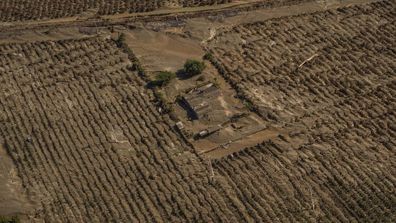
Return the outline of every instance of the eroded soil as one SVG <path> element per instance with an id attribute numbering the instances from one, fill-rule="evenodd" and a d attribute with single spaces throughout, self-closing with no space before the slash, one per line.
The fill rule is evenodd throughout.
<path id="1" fill-rule="evenodd" d="M 395 97 L 395 4 L 391 1 L 348 0 L 344 1 L 294 1 L 294 6 L 276 7 L 290 1 L 268 1 L 255 8 L 188 8 L 172 15 L 174 9 L 168 8 L 164 16 L 150 12 L 135 20 L 136 14 L 121 14 L 98 19 L 87 12 L 80 21 L 73 17 L 51 20 L 6 24 L 0 40 L 0 140 L 5 146 L 0 148 L 0 215 L 24 214 L 28 222 L 319 222 L 396 222 Z M 209 159 L 200 153 L 174 129 L 175 122 L 170 115 L 162 113 L 154 90 L 145 87 L 155 71 L 179 69 L 187 58 L 200 59 L 208 51 L 215 57 L 203 74 L 206 80 L 218 81 L 224 96 L 218 102 L 223 109 L 219 114 L 227 116 L 234 109 L 246 110 L 242 102 L 249 101 L 256 117 L 270 128 L 238 140 L 227 148 L 209 151 Z M 199 83 L 198 77 L 186 80 L 175 80 L 162 90 L 172 103 L 180 92 Z M 121 33 L 126 33 L 126 47 L 119 45 L 115 39 Z M 222 140 L 220 136 L 211 135 L 213 145 Z M 143 75 L 137 68 L 139 63 L 147 70 Z M 114 7 L 109 7 L 109 13 L 116 13 Z"/>
<path id="2" fill-rule="evenodd" d="M 1 144 L 0 149 L 0 216 L 10 216 L 23 215 L 31 213 L 33 209 L 33 204 L 25 195 L 25 190 L 23 187 L 16 168 L 11 158 L 7 153 L 6 149 Z"/>

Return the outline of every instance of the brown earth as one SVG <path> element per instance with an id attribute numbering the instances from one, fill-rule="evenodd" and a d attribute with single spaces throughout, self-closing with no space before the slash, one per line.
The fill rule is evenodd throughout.
<path id="1" fill-rule="evenodd" d="M 0 36 L 0 179 L 0 215 L 23 214 L 28 222 L 396 222 L 396 140 L 395 24 L 395 3 L 391 1 L 374 2 L 361 0 L 303 3 L 285 7 L 275 7 L 288 1 L 265 1 L 263 5 L 273 4 L 275 8 L 259 8 L 253 11 L 219 11 L 204 18 L 200 12 L 173 22 L 174 15 L 151 15 L 136 23 L 131 22 L 110 35 L 111 27 L 97 25 L 93 32 L 79 29 L 84 22 L 72 21 L 63 28 L 55 21 L 37 29 L 33 26 L 25 31 L 22 24 L 4 29 Z M 214 55 L 213 63 L 217 68 L 210 67 L 204 75 L 215 77 L 222 75 L 221 84 L 229 96 L 235 94 L 250 102 L 261 120 L 278 128 L 250 136 L 264 141 L 253 147 L 250 137 L 237 142 L 232 146 L 233 153 L 217 151 L 211 154 L 217 161 L 210 162 L 196 152 L 173 127 L 175 123 L 168 115 L 159 112 L 159 99 L 153 90 L 145 88 L 151 71 L 176 70 L 188 57 L 201 58 L 206 49 Z M 174 81 L 168 86 L 173 98 L 178 91 L 193 84 L 196 79 L 185 82 Z M 120 32 L 126 33 L 126 45 L 118 45 L 112 38 Z M 113 5 L 105 5 L 110 13 L 119 13 Z M 137 70 L 139 61 L 148 72 L 141 73 Z M 0 5 L 9 11 L 9 1 L 2 1 Z M 21 14 L 13 18 L 27 19 L 25 12 Z M 229 98 L 241 104 L 240 98 Z M 31 15 L 40 18 L 45 13 Z M 71 13 L 65 9 L 60 15 Z M 242 150 L 248 143 L 251 147 Z"/>
<path id="2" fill-rule="evenodd" d="M 14 216 L 29 213 L 33 210 L 33 205 L 25 196 L 24 190 L 21 183 L 21 179 L 17 176 L 17 171 L 12 160 L 10 158 L 6 151 L 7 150 L 0 145 L 0 216 Z"/>
<path id="3" fill-rule="evenodd" d="M 125 32 L 128 46 L 132 49 L 139 60 L 147 72 L 164 71 L 171 71 L 176 72 L 183 67 L 186 58 L 201 59 L 204 54 L 204 51 L 196 41 L 190 39 L 184 38 L 180 35 L 163 33 L 145 29 L 136 29 Z"/>
<path id="4" fill-rule="evenodd" d="M 165 7 L 189 7 L 228 3 L 228 0 L 174 0 L 176 1 L 168 0 L 163 1 L 147 0 L 132 1 L 124 0 L 117 1 L 113 0 L 106 0 L 102 1 L 96 0 L 92 1 L 84 0 L 75 0 L 71 1 L 53 0 L 49 1 L 39 0 L 22 1 L 16 0 L 4 0 L 0 2 L 0 21 L 4 22 L 8 22 L 30 20 L 36 20 L 62 18 L 64 17 L 81 16 L 110 15 L 115 14 L 153 11 Z"/>
<path id="5" fill-rule="evenodd" d="M 395 113 L 396 109 L 395 48 L 395 2 L 382 1 L 375 3 L 304 15 L 283 18 L 237 26 L 231 30 L 217 35 L 210 43 L 210 49 L 221 72 L 231 84 L 256 106 L 258 113 L 266 120 L 289 127 L 297 127 L 301 130 L 243 152 L 239 157 L 220 162 L 213 167 L 223 176 L 235 183 L 232 188 L 239 191 L 239 196 L 245 198 L 255 220 L 266 221 L 276 218 L 280 221 L 324 221 L 391 222 L 395 221 L 396 150 Z M 279 197 L 256 196 L 274 193 Z"/>

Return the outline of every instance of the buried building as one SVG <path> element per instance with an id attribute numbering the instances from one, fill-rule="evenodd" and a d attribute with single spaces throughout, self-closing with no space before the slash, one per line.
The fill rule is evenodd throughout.
<path id="1" fill-rule="evenodd" d="M 200 119 L 206 116 L 213 108 L 212 104 L 215 100 L 221 93 L 218 87 L 213 84 L 214 83 L 210 83 L 203 86 L 190 90 L 187 94 L 182 97 L 182 102 L 184 106 L 188 111 L 189 115 L 192 119 Z"/>
<path id="2" fill-rule="evenodd" d="M 256 114 L 249 111 L 247 107 L 243 106 L 242 102 L 235 98 L 234 93 L 229 91 L 221 85 L 217 85 L 211 82 L 207 82 L 184 92 L 184 93 L 179 99 L 179 106 L 188 114 L 177 112 L 180 114 L 179 119 L 175 126 L 188 142 L 189 141 L 198 154 L 214 160 L 253 146 L 277 136 L 279 132 L 276 128 L 268 128 L 267 124 Z"/>

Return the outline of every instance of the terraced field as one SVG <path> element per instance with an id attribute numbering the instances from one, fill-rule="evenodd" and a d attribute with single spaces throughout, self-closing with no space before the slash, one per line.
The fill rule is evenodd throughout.
<path id="1" fill-rule="evenodd" d="M 190 7 L 207 5 L 220 4 L 229 2 L 232 0 L 149 0 L 71 0 L 67 1 L 57 0 L 7 0 L 2 0 L 0 3 L 0 21 L 6 22 L 30 20 L 51 19 L 75 16 L 87 11 L 91 10 L 99 15 L 110 15 L 127 12 L 131 13 L 152 11 L 165 6 L 171 6 Z"/>

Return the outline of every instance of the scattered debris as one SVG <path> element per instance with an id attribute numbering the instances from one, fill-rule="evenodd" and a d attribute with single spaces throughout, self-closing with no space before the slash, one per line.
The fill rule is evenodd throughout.
<path id="1" fill-rule="evenodd" d="M 301 63 L 298 67 L 300 68 L 306 63 L 310 61 L 316 57 L 320 55 L 317 53 L 316 53 Z"/>

